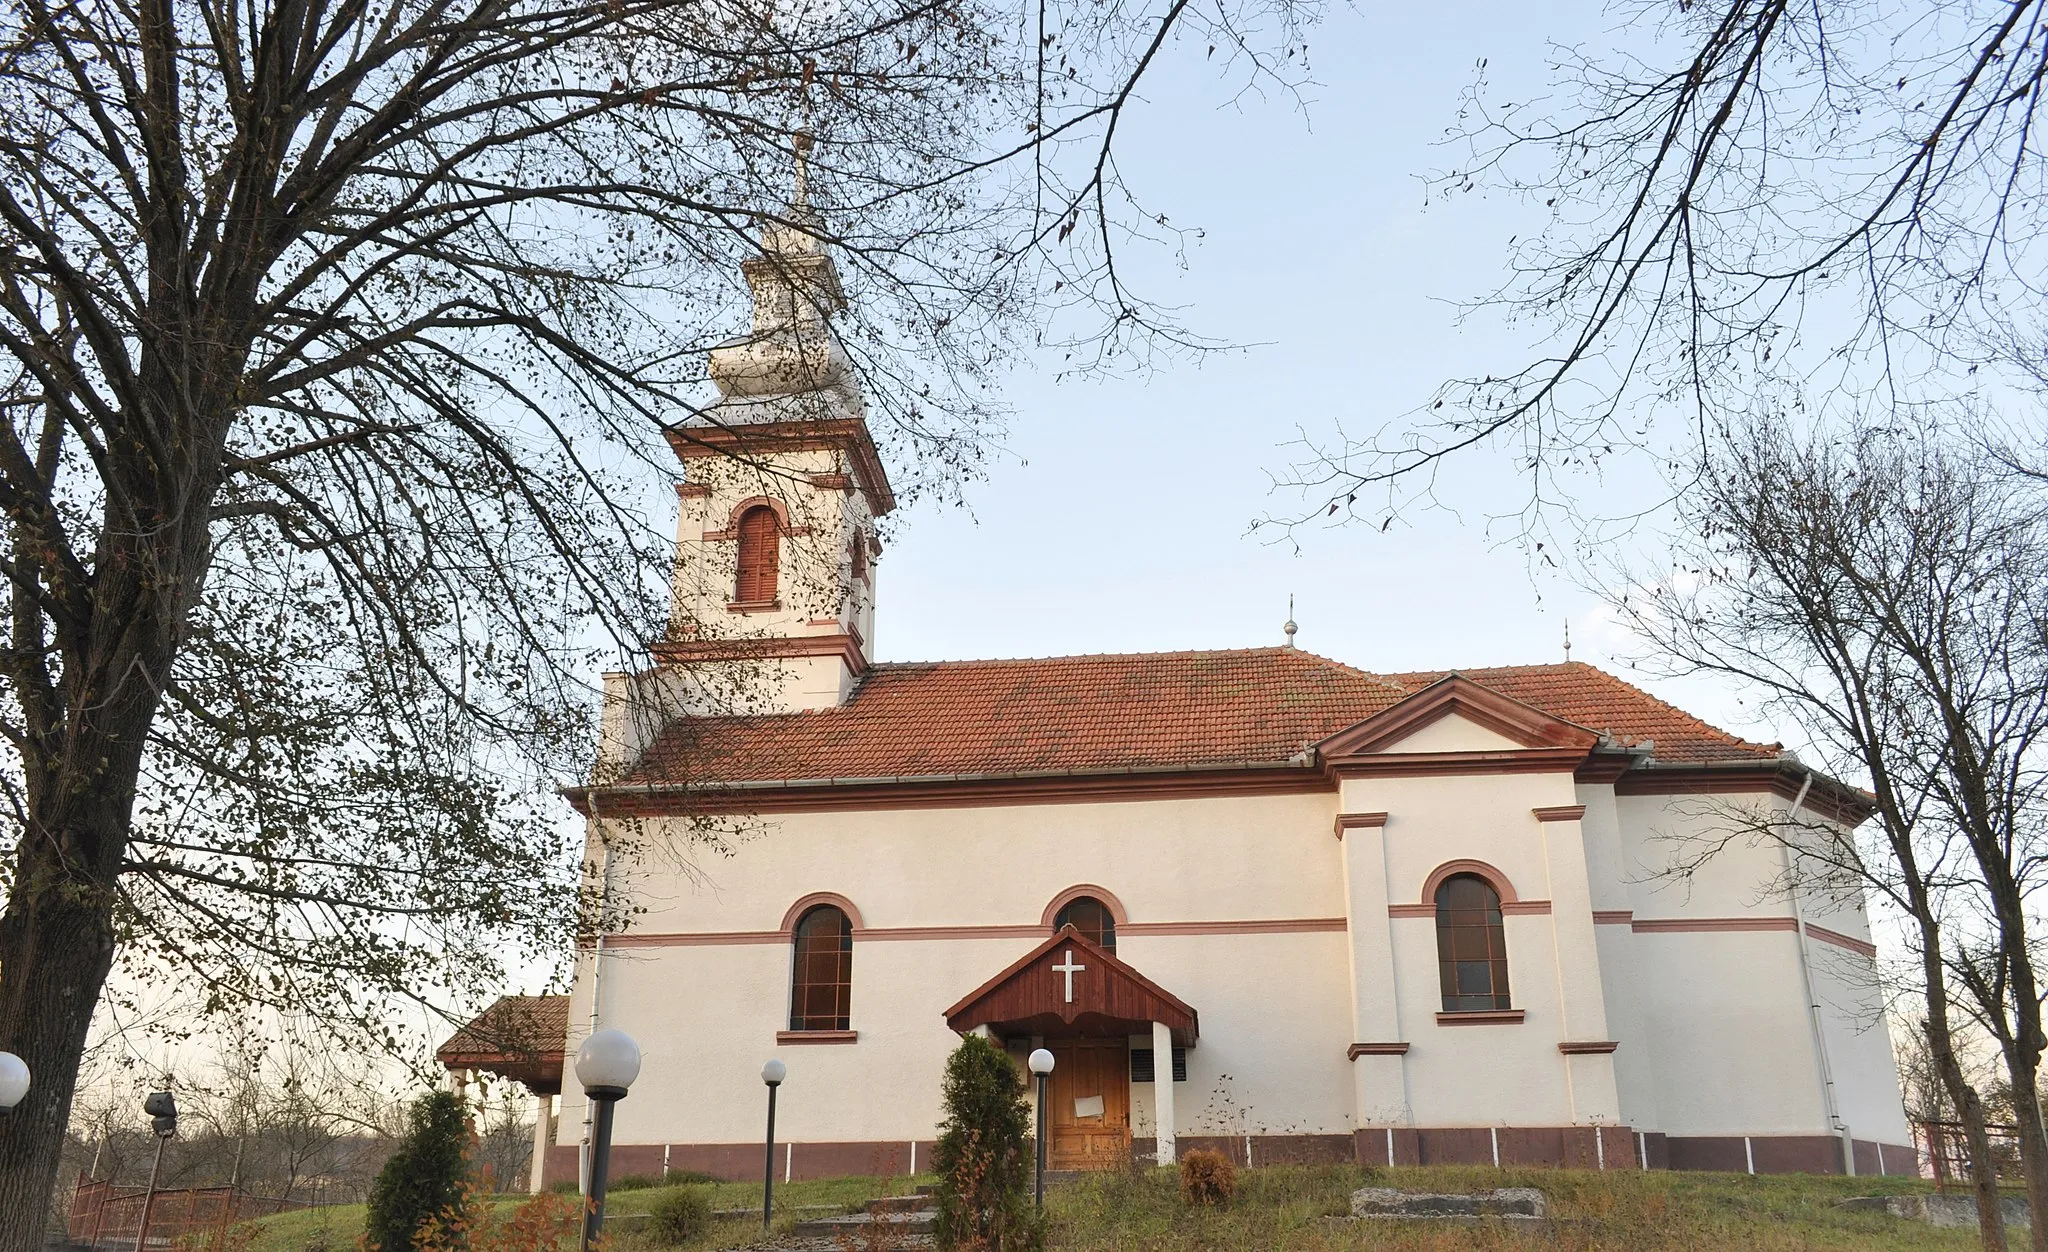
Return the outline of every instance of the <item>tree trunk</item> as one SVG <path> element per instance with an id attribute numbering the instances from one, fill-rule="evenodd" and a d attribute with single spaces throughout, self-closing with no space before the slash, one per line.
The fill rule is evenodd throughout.
<path id="1" fill-rule="evenodd" d="M 36 843 L 36 832 L 26 833 L 19 868 L 35 878 L 18 878 L 0 922 L 0 1048 L 19 1054 L 31 1069 L 31 1087 L 25 1100 L 10 1116 L 0 1117 L 0 1252 L 39 1252 L 43 1242 L 45 1216 L 52 1199 L 77 1076 L 77 1068 L 114 953 L 110 893 L 78 872 L 65 872 L 50 845 L 120 841 L 126 830 L 125 812 L 118 826 L 79 841 L 62 837 Z"/>
<path id="2" fill-rule="evenodd" d="M 2018 1051 L 2021 1055 L 2008 1062 L 2008 1067 L 2012 1089 L 2015 1119 L 2030 1209 L 2033 1214 L 2048 1213 L 2048 1134 L 2044 1134 L 2040 1110 L 2038 1083 L 2038 1056 L 2029 1064 L 2023 1054 L 2029 1050 L 2022 1044 Z M 2048 1252 L 2048 1221 L 2036 1220 L 2030 1225 L 2031 1245 L 2035 1252 Z"/>
<path id="3" fill-rule="evenodd" d="M 2006 1230 L 1997 1187 L 1996 1164 L 1991 1152 L 1982 1101 L 1963 1073 L 1957 1057 L 1949 1017 L 1949 1002 L 1942 963 L 1938 925 L 1929 917 L 1921 916 L 1923 973 L 1927 980 L 1928 1017 L 1924 1026 L 1932 1060 L 1963 1125 L 1974 1196 L 1977 1205 L 1981 1242 L 1985 1252 L 2007 1252 Z"/>

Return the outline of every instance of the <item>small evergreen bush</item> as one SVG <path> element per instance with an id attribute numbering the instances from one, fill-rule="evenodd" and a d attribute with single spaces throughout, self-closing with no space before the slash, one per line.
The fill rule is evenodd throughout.
<path id="1" fill-rule="evenodd" d="M 1179 1162 L 1180 1188 L 1183 1199 L 1189 1204 L 1218 1205 L 1227 1203 L 1235 1194 L 1238 1183 L 1237 1167 L 1229 1157 L 1212 1149 L 1196 1149 L 1183 1155 Z"/>
<path id="2" fill-rule="evenodd" d="M 607 1188 L 608 1192 L 619 1192 L 652 1189 L 664 1185 L 664 1180 L 649 1175 L 625 1175 L 609 1182 Z"/>
<path id="3" fill-rule="evenodd" d="M 372 1185 L 366 1213 L 364 1239 L 368 1252 L 412 1252 L 421 1225 L 459 1208 L 463 1203 L 469 1133 L 461 1101 L 454 1094 L 440 1090 L 419 1097 L 408 1111 L 408 1130 Z"/>
<path id="4" fill-rule="evenodd" d="M 701 1235 L 709 1226 L 712 1213 L 711 1201 L 708 1192 L 700 1187 L 682 1187 L 656 1198 L 650 1206 L 650 1231 L 655 1241 L 664 1246 L 679 1246 Z"/>
<path id="5" fill-rule="evenodd" d="M 948 1060 L 942 1090 L 946 1114 L 933 1161 L 938 1176 L 935 1239 L 940 1248 L 968 1252 L 1034 1252 L 1042 1244 L 1042 1231 L 1031 1202 L 1032 1165 L 1028 1106 L 1024 1098 L 1024 1080 L 1006 1053 L 980 1035 L 969 1035 Z"/>

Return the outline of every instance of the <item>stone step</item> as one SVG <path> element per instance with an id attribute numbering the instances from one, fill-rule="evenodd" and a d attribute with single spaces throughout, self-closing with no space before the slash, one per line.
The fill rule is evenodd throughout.
<path id="1" fill-rule="evenodd" d="M 909 1213 L 930 1211 L 936 1208 L 936 1196 L 920 1194 L 880 1197 L 868 1201 L 867 1212 L 876 1215 L 891 1213 Z"/>
<path id="2" fill-rule="evenodd" d="M 845 1213 L 845 1205 L 836 1204 L 787 1205 L 777 1202 L 774 1210 L 777 1215 L 827 1216 Z M 748 1208 L 714 1209 L 711 1214 L 714 1220 L 735 1220 L 749 1218 L 758 1219 L 762 1213 L 760 1207 L 756 1205 Z"/>
<path id="3" fill-rule="evenodd" d="M 930 1211 L 863 1213 L 803 1220 L 795 1225 L 793 1233 L 799 1236 L 852 1236 L 858 1239 L 871 1233 L 886 1239 L 929 1234 L 937 1213 Z"/>

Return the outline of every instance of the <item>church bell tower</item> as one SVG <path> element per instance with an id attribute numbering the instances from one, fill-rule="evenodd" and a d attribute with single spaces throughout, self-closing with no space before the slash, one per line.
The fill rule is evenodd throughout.
<path id="1" fill-rule="evenodd" d="M 800 176 L 795 207 L 765 225 L 758 254 L 741 265 L 753 299 L 752 329 L 711 349 L 708 368 L 720 398 L 666 433 L 683 466 L 669 639 L 655 652 L 656 672 L 607 677 L 606 758 L 628 764 L 650 736 L 629 723 L 648 721 L 647 713 L 623 706 L 662 705 L 656 725 L 675 715 L 761 714 L 827 708 L 843 702 L 865 670 L 873 633 L 875 566 L 880 553 L 873 522 L 895 506 L 892 491 L 867 425 L 865 402 L 830 319 L 846 307 L 837 268 L 820 240 L 822 226 L 807 205 Z"/>

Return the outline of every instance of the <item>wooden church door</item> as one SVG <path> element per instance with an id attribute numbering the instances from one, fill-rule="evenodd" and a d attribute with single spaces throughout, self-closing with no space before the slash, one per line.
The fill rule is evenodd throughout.
<path id="1" fill-rule="evenodd" d="M 1047 1085 L 1048 1168 L 1066 1170 L 1114 1168 L 1128 1160 L 1130 1149 L 1128 1042 L 1121 1038 L 1056 1040 L 1047 1042 L 1055 1057 L 1055 1067 Z"/>

